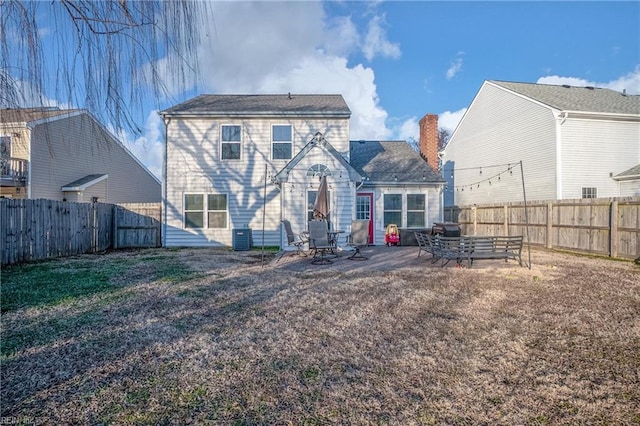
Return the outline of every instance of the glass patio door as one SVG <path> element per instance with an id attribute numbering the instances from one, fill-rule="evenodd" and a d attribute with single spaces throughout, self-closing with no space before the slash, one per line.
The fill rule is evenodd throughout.
<path id="1" fill-rule="evenodd" d="M 369 220 L 369 243 L 373 245 L 373 239 L 374 235 L 373 230 L 374 229 L 373 222 L 373 194 L 369 193 L 358 193 L 356 199 L 356 220 Z"/>

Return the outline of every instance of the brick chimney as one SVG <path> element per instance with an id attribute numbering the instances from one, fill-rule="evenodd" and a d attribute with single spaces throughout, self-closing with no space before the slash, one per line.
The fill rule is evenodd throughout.
<path id="1" fill-rule="evenodd" d="M 437 172 L 439 171 L 438 164 L 439 163 L 438 156 L 438 114 L 427 113 L 419 122 L 420 131 L 419 142 L 419 147 L 421 155 L 433 169 L 433 170 Z"/>

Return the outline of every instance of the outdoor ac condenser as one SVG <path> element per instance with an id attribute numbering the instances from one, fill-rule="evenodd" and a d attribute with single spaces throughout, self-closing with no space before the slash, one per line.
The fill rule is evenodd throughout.
<path id="1" fill-rule="evenodd" d="M 250 250 L 252 246 L 252 230 L 249 228 L 243 228 L 239 229 L 234 229 L 232 239 L 232 249 L 235 251 L 243 251 Z"/>

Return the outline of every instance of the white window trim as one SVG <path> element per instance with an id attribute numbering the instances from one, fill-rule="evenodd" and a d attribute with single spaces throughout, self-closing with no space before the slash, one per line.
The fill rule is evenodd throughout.
<path id="1" fill-rule="evenodd" d="M 229 229 L 230 214 L 229 209 L 229 193 L 217 192 L 184 192 L 182 196 L 183 204 L 182 223 L 183 229 L 188 230 L 196 229 L 197 230 L 224 230 Z M 208 195 L 224 195 L 226 198 L 226 203 L 227 209 L 225 210 L 226 214 L 226 222 L 224 228 L 210 228 L 208 225 Z M 201 195 L 203 198 L 203 207 L 202 214 L 203 226 L 202 228 L 188 227 L 186 225 L 186 212 L 195 212 L 199 210 L 186 210 L 185 197 L 188 195 Z M 211 212 L 220 212 L 223 210 L 211 210 Z"/>
<path id="2" fill-rule="evenodd" d="M 219 153 L 219 157 L 221 161 L 241 161 L 243 158 L 243 128 L 242 124 L 234 123 L 224 123 L 220 125 L 219 135 L 220 141 Z M 236 127 L 240 127 L 240 141 L 227 142 L 223 140 L 223 128 L 231 126 Z M 223 148 L 222 150 L 224 144 L 240 144 L 240 155 L 238 159 L 232 158 L 233 159 L 227 158 L 223 158 Z"/>
<path id="3" fill-rule="evenodd" d="M 428 199 L 427 194 L 420 192 L 409 192 L 405 194 L 405 201 L 404 205 L 406 213 L 402 213 L 406 220 L 407 227 L 409 227 L 408 220 L 408 213 L 413 212 L 423 212 L 423 223 L 422 227 L 426 227 L 427 221 L 427 203 Z M 424 210 L 410 210 L 408 204 L 408 195 L 419 195 L 424 197 Z"/>
<path id="4" fill-rule="evenodd" d="M 386 231 L 386 227 L 384 223 L 385 219 L 385 214 L 388 210 L 388 212 L 400 212 L 401 223 L 396 224 L 398 228 L 402 228 L 404 223 L 406 220 L 406 198 L 404 193 L 400 192 L 389 191 L 382 194 L 382 229 Z M 400 195 L 401 199 L 401 205 L 400 210 L 389 210 L 385 209 L 384 198 L 388 195 Z"/>
<path id="5" fill-rule="evenodd" d="M 288 161 L 292 159 L 294 155 L 293 150 L 293 125 L 286 123 L 279 124 L 281 123 L 275 123 L 271 125 L 271 159 L 274 161 Z M 282 127 L 286 126 L 290 127 L 291 131 L 291 139 L 288 141 L 273 141 L 273 128 L 277 126 Z M 274 158 L 274 143 L 282 144 L 289 143 L 291 147 L 291 154 L 289 158 L 277 158 L 279 159 Z"/>

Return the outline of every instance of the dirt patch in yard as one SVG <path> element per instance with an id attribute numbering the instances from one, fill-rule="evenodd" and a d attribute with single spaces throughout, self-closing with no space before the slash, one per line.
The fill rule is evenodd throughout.
<path id="1" fill-rule="evenodd" d="M 331 265 L 312 265 L 309 258 L 270 253 L 199 249 L 124 251 L 57 261 L 60 267 L 73 268 L 76 261 L 99 269 L 118 262 L 126 266 L 110 278 L 114 288 L 71 300 L 13 310 L 2 314 L 3 345 L 10 342 L 12 350 L 2 350 L 2 417 L 44 424 L 302 424 L 638 424 L 640 419 L 640 271 L 633 263 L 533 250 L 530 269 L 511 261 L 478 261 L 470 269 L 430 262 L 429 255 L 418 257 L 417 247 L 373 247 L 363 250 L 367 261 L 352 261 L 343 256 Z M 2 282 L 13 278 L 11 267 Z"/>

